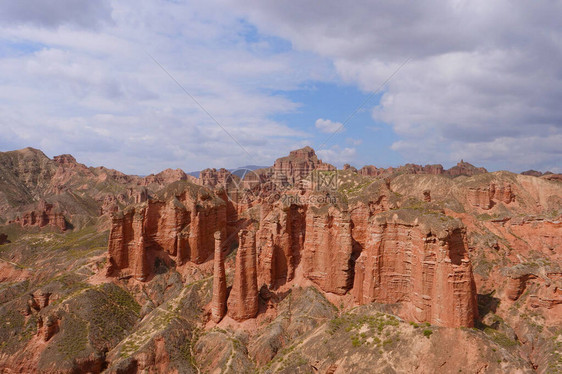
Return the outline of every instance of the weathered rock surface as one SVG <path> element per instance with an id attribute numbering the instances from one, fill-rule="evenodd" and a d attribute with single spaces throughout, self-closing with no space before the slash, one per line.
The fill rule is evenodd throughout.
<path id="1" fill-rule="evenodd" d="M 211 168 L 200 171 L 199 182 L 203 185 L 211 188 L 215 188 L 219 186 L 225 186 L 227 182 L 227 179 L 232 175 L 227 169 L 221 168 L 219 170 L 212 168 Z"/>
<path id="2" fill-rule="evenodd" d="M 371 222 L 370 237 L 356 264 L 353 294 L 360 304 L 375 302 L 403 304 L 401 314 L 406 319 L 422 322 L 426 321 L 436 325 L 456 327 L 463 326 L 472 326 L 477 315 L 475 286 L 468 254 L 464 227 L 460 222 L 442 217 L 418 217 L 410 211 L 395 211 L 379 215 Z"/>
<path id="3" fill-rule="evenodd" d="M 224 257 L 222 245 L 221 231 L 217 231 L 214 236 L 215 242 L 215 247 L 213 269 L 213 289 L 211 311 L 211 318 L 216 323 L 220 322 L 226 313 L 227 301 L 227 291 L 225 270 L 224 261 Z"/>
<path id="4" fill-rule="evenodd" d="M 306 225 L 306 217 L 305 219 L 306 208 L 294 204 L 289 206 L 273 209 L 268 213 L 269 209 L 263 209 L 260 221 L 260 228 L 257 233 L 257 246 L 259 254 L 258 259 L 258 276 L 260 284 L 266 284 L 269 288 L 274 288 L 292 280 L 295 276 L 295 272 L 298 265 L 304 244 Z"/>
<path id="5" fill-rule="evenodd" d="M 318 210 L 311 208 L 307 211 L 306 222 L 306 236 L 302 258 L 304 276 L 310 279 L 320 286 L 325 291 L 341 295 L 346 293 L 352 286 L 353 282 L 352 256 L 353 246 L 353 240 L 351 234 L 351 220 L 349 212 L 336 209 L 329 209 Z"/>
<path id="6" fill-rule="evenodd" d="M 498 185 L 492 182 L 489 186 L 483 187 L 469 187 L 467 194 L 467 199 L 470 205 L 486 210 L 490 209 L 494 204 L 494 200 L 508 204 L 514 201 L 515 197 L 511 188 L 511 184 L 507 183 Z"/>
<path id="7" fill-rule="evenodd" d="M 325 163 L 317 157 L 314 150 L 310 147 L 306 147 L 290 152 L 289 156 L 283 157 L 276 160 L 273 167 L 273 179 L 276 184 L 281 186 L 286 185 L 296 186 L 314 170 L 335 170 L 335 167 L 329 164 Z"/>
<path id="8" fill-rule="evenodd" d="M 214 235 L 216 231 L 226 232 L 226 206 L 224 201 L 198 186 L 193 185 L 188 182 L 178 182 L 165 191 L 157 198 L 131 207 L 124 211 L 113 215 L 109 241 L 109 261 L 108 274 L 125 276 L 129 275 L 144 281 L 151 275 L 156 257 L 162 257 L 165 261 L 174 260 L 180 265 L 188 261 L 200 264 L 207 260 L 213 252 L 215 242 Z"/>
<path id="9" fill-rule="evenodd" d="M 238 321 L 242 321 L 256 316 L 259 308 L 258 301 L 257 261 L 255 231 L 242 230 L 239 234 L 239 247 L 236 255 L 234 281 L 228 300 L 228 314 L 234 319 Z"/>
<path id="10" fill-rule="evenodd" d="M 65 217 L 58 207 L 44 201 L 41 201 L 36 208 L 23 214 L 22 217 L 18 216 L 13 220 L 7 222 L 10 224 L 18 224 L 23 227 L 34 226 L 40 227 L 51 226 L 55 227 L 63 231 L 67 229 L 67 225 Z"/>
<path id="11" fill-rule="evenodd" d="M 0 229 L 12 242 L 2 245 L 0 264 L 0 372 L 114 373 L 137 372 L 372 372 L 373 368 L 391 372 L 458 372 L 469 367 L 475 371 L 548 373 L 562 370 L 559 326 L 562 315 L 562 185 L 548 173 L 539 177 L 502 172 L 486 173 L 463 162 L 448 171 L 437 165 L 409 165 L 386 169 L 366 167 L 358 171 L 349 164 L 336 173 L 330 165 L 320 162 L 312 150 L 304 148 L 280 160 L 275 167 L 261 169 L 240 178 L 219 170 L 206 170 L 195 183 L 179 169 L 142 178 L 103 168 L 88 168 L 67 154 L 50 159 L 35 149 L 0 153 Z M 43 200 L 60 209 L 68 223 L 67 231 L 44 230 L 7 222 L 35 210 Z M 335 184 L 320 186 L 321 176 L 332 178 Z M 104 247 L 109 249 L 109 267 L 104 268 Z M 230 199 L 238 187 L 244 199 Z M 476 329 L 453 328 L 474 325 Z"/>
<path id="12" fill-rule="evenodd" d="M 484 168 L 479 168 L 461 160 L 457 165 L 449 169 L 444 169 L 442 165 L 438 164 L 428 165 L 423 166 L 421 165 L 409 163 L 403 166 L 396 168 L 392 167 L 386 168 L 378 168 L 372 165 L 367 165 L 361 168 L 358 172 L 360 175 L 376 177 L 383 175 L 390 175 L 394 173 L 419 174 L 440 175 L 455 177 L 463 175 L 466 176 L 471 176 L 486 173 L 488 171 Z"/>

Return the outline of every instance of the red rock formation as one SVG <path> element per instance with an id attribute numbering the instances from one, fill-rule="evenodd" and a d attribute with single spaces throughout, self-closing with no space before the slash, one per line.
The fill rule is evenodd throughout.
<path id="1" fill-rule="evenodd" d="M 456 166 L 451 168 L 446 171 L 446 174 L 453 177 L 462 175 L 471 176 L 479 174 L 487 173 L 486 169 L 482 167 L 476 167 L 469 163 L 465 162 L 462 159 Z"/>
<path id="2" fill-rule="evenodd" d="M 426 202 L 431 202 L 431 194 L 430 190 L 424 190 L 423 193 L 423 200 Z"/>
<path id="3" fill-rule="evenodd" d="M 431 165 L 426 165 L 423 167 L 423 171 L 425 174 L 440 175 L 441 175 L 445 173 L 443 166 L 439 164 L 435 164 Z"/>
<path id="4" fill-rule="evenodd" d="M 209 168 L 201 171 L 200 173 L 199 180 L 202 185 L 207 187 L 214 188 L 220 186 L 225 186 L 229 177 L 231 174 L 227 169 L 221 168 L 218 170 L 213 168 Z"/>
<path id="5" fill-rule="evenodd" d="M 487 210 L 491 208 L 492 204 L 490 191 L 488 187 L 484 188 L 469 188 L 467 194 L 467 199 L 470 205 L 474 207 L 478 207 L 482 209 Z"/>
<path id="6" fill-rule="evenodd" d="M 273 168 L 273 175 L 274 183 L 279 186 L 283 186 L 287 185 L 296 186 L 311 173 L 314 169 L 323 170 L 335 170 L 334 166 L 325 163 L 317 158 L 315 152 L 312 148 L 307 146 L 301 149 L 290 152 L 289 156 L 280 158 L 275 161 Z"/>
<path id="7" fill-rule="evenodd" d="M 531 274 L 523 274 L 518 276 L 512 276 L 508 277 L 505 291 L 506 295 L 509 299 L 514 301 L 518 299 L 525 290 L 527 281 L 531 278 L 537 278 Z"/>
<path id="8" fill-rule="evenodd" d="M 302 258 L 304 276 L 312 280 L 325 291 L 341 295 L 346 293 L 351 288 L 353 281 L 353 275 L 350 261 L 353 249 L 353 243 L 351 235 L 351 219 L 348 211 L 341 211 L 333 207 L 320 209 L 311 208 L 307 209 L 306 222 L 306 236 Z"/>
<path id="9" fill-rule="evenodd" d="M 542 172 L 530 169 L 530 170 L 525 171 L 520 173 L 520 174 L 525 175 L 539 177 L 543 175 L 543 173 Z"/>
<path id="10" fill-rule="evenodd" d="M 52 338 L 52 336 L 56 334 L 59 330 L 59 319 L 53 315 L 49 315 L 44 322 L 41 316 L 38 317 L 37 322 L 37 336 L 39 336 L 42 341 L 46 342 Z"/>
<path id="11" fill-rule="evenodd" d="M 541 175 L 541 179 L 544 179 L 554 181 L 562 182 L 562 174 L 546 174 L 542 176 Z"/>
<path id="12" fill-rule="evenodd" d="M 239 247 L 236 257 L 234 282 L 228 300 L 228 315 L 239 322 L 256 316 L 258 311 L 258 294 L 257 271 L 257 262 L 255 232 L 246 230 L 239 232 Z"/>
<path id="13" fill-rule="evenodd" d="M 379 169 L 376 167 L 372 165 L 367 165 L 358 170 L 358 172 L 360 175 L 373 177 L 378 176 L 384 173 L 385 169 Z"/>
<path id="14" fill-rule="evenodd" d="M 349 164 L 344 164 L 343 169 L 345 171 L 349 170 L 356 173 L 358 172 L 357 169 Z"/>
<path id="15" fill-rule="evenodd" d="M 491 198 L 502 202 L 508 204 L 514 201 L 515 196 L 512 191 L 511 184 L 507 183 L 498 186 L 492 182 L 490 185 L 490 190 Z"/>
<path id="16" fill-rule="evenodd" d="M 145 280 L 151 273 L 155 257 L 174 258 L 179 265 L 189 261 L 200 264 L 208 259 L 212 253 L 214 244 L 214 231 L 226 231 L 226 206 L 223 200 L 206 192 L 192 196 L 190 190 L 194 185 L 186 185 L 183 191 L 172 191 L 169 195 L 134 206 L 113 215 L 109 243 L 109 261 L 108 274 L 112 275 L 119 271 L 124 275 L 131 275 L 140 280 Z"/>
<path id="17" fill-rule="evenodd" d="M 51 226 L 56 227 L 63 231 L 67 229 L 67 225 L 65 217 L 58 207 L 44 201 L 41 201 L 36 208 L 20 216 L 13 220 L 8 221 L 8 223 L 14 223 L 19 224 L 23 227 L 32 226 L 37 226 L 41 228 L 47 226 Z"/>
<path id="18" fill-rule="evenodd" d="M 400 316 L 415 321 L 426 321 L 436 325 L 453 327 L 466 326 L 473 326 L 473 321 L 477 314 L 476 303 L 476 292 L 469 259 L 464 228 L 458 221 L 447 220 L 446 225 L 436 217 L 424 217 L 427 221 L 423 222 L 408 211 L 393 211 L 377 215 L 371 224 L 368 242 L 356 263 L 354 283 L 352 292 L 358 303 L 362 304 L 371 302 L 392 303 L 400 303 Z"/>
<path id="19" fill-rule="evenodd" d="M 429 164 L 424 166 L 410 163 L 404 165 L 397 168 L 392 167 L 386 168 L 380 168 L 370 165 L 365 166 L 359 170 L 359 174 L 366 176 L 370 176 L 374 177 L 382 175 L 390 175 L 395 172 L 411 174 L 421 174 L 442 175 L 454 177 L 462 175 L 470 176 L 487 172 L 487 170 L 483 168 L 478 168 L 461 160 L 456 166 L 446 170 L 439 164 Z"/>
<path id="20" fill-rule="evenodd" d="M 227 294 L 226 279 L 224 261 L 224 257 L 222 247 L 221 232 L 217 231 L 214 235 L 215 240 L 213 281 L 213 289 L 211 311 L 211 318 L 216 323 L 220 322 L 226 313 L 227 301 Z"/>
<path id="21" fill-rule="evenodd" d="M 490 183 L 490 185 L 485 187 L 469 187 L 467 194 L 467 199 L 470 205 L 486 210 L 490 209 L 493 205 L 493 200 L 494 200 L 508 204 L 515 200 L 515 196 L 512 191 L 511 184 L 507 183 L 503 183 L 498 185 L 494 183 Z"/>
<path id="22" fill-rule="evenodd" d="M 100 215 L 103 215 L 117 212 L 119 210 L 119 206 L 117 202 L 117 198 L 113 195 L 111 194 L 107 194 L 109 195 L 104 196 L 100 209 Z"/>
<path id="23" fill-rule="evenodd" d="M 162 186 L 168 185 L 174 182 L 181 181 L 186 181 L 195 182 L 195 178 L 191 176 L 186 174 L 183 170 L 179 169 L 166 169 L 161 172 L 157 174 L 151 174 L 141 179 L 138 183 L 139 185 L 146 186 L 153 184 L 157 185 Z"/>
<path id="24" fill-rule="evenodd" d="M 69 165 L 76 164 L 77 162 L 75 158 L 72 155 L 68 154 L 62 154 L 64 155 L 55 156 L 53 157 L 53 161 L 61 165 Z"/>
<path id="25" fill-rule="evenodd" d="M 259 284 L 265 284 L 272 289 L 291 280 L 294 278 L 296 268 L 300 259 L 300 253 L 304 243 L 305 233 L 305 216 L 306 208 L 294 204 L 289 206 L 277 207 L 268 212 L 267 208 L 262 207 L 262 217 L 260 220 L 260 228 L 257 233 L 257 246 L 260 254 L 258 262 L 259 272 Z"/>
<path id="26" fill-rule="evenodd" d="M 541 282 L 535 295 L 530 295 L 531 305 L 534 308 L 540 308 L 553 309 L 562 305 L 562 272 L 557 271 L 557 272 L 546 274 L 547 282 Z M 560 320 L 560 310 L 558 308 L 557 319 Z"/>

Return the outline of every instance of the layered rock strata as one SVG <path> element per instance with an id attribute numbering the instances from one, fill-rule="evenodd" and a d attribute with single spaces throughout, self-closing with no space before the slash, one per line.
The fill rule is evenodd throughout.
<path id="1" fill-rule="evenodd" d="M 414 321 L 425 321 L 442 326 L 472 326 L 477 313 L 475 285 L 472 274 L 472 268 L 468 257 L 465 230 L 461 222 L 443 217 L 418 217 L 410 211 L 395 211 L 377 215 L 370 220 L 369 238 L 363 251 L 357 260 L 352 293 L 359 304 L 374 302 L 389 303 L 401 303 L 401 316 Z M 439 218 L 447 220 L 442 222 Z"/>
<path id="2" fill-rule="evenodd" d="M 490 209 L 494 204 L 493 200 L 494 200 L 508 204 L 515 200 L 515 196 L 509 183 L 496 185 L 495 183 L 490 183 L 490 185 L 485 187 L 470 187 L 467 192 L 467 199 L 470 205 L 486 210 Z"/>
<path id="3" fill-rule="evenodd" d="M 306 228 L 306 207 L 294 204 L 271 210 L 262 207 L 260 223 L 260 228 L 257 233 L 257 246 L 259 250 L 258 267 L 259 271 L 258 273 L 260 284 L 265 284 L 270 288 L 274 288 L 287 282 L 290 282 L 294 278 L 304 244 Z"/>
<path id="4" fill-rule="evenodd" d="M 239 231 L 239 246 L 235 263 L 235 272 L 233 284 L 228 300 L 228 315 L 239 322 L 256 316 L 258 312 L 258 300 L 257 261 L 255 232 L 246 230 Z"/>
<path id="5" fill-rule="evenodd" d="M 221 232 L 219 231 L 214 233 L 215 245 L 213 271 L 213 289 L 211 311 L 211 319 L 216 323 L 220 322 L 226 313 L 227 302 L 226 304 L 227 295 L 226 278 L 225 272 L 224 257 L 222 249 L 222 243 Z"/>
<path id="6" fill-rule="evenodd" d="M 352 287 L 353 277 L 351 260 L 353 248 L 353 242 L 351 234 L 351 221 L 350 214 L 346 211 L 341 211 L 333 207 L 323 207 L 321 210 L 312 208 L 307 211 L 306 222 L 306 237 L 302 259 L 304 276 L 310 279 L 320 286 L 325 291 L 341 295 L 345 293 Z"/>
<path id="7" fill-rule="evenodd" d="M 124 276 L 130 275 L 140 280 L 145 280 L 152 274 L 155 258 L 160 257 L 166 260 L 173 260 L 180 265 L 188 261 L 200 264 L 207 260 L 213 252 L 214 244 L 214 233 L 218 231 L 225 232 L 227 223 L 226 206 L 223 200 L 204 191 L 198 191 L 194 197 L 189 190 L 194 186 L 188 184 L 184 190 L 177 191 L 169 195 L 130 207 L 122 212 L 115 213 L 112 217 L 112 223 L 109 240 L 109 261 L 108 274 L 118 273 Z"/>
<path id="8" fill-rule="evenodd" d="M 34 209 L 23 214 L 8 222 L 18 224 L 24 227 L 36 226 L 41 228 L 47 226 L 55 227 L 63 231 L 67 229 L 67 224 L 64 215 L 59 208 L 52 204 L 42 201 Z"/>

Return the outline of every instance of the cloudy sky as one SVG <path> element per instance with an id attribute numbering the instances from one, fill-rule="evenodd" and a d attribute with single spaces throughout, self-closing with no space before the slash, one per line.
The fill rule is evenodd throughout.
<path id="1" fill-rule="evenodd" d="M 395 1 L 383 2 L 224 0 L 189 1 L 107 0 L 0 0 L 0 152 L 31 146 L 41 149 L 50 156 L 69 152 L 86 165 L 103 165 L 131 173 L 146 174 L 170 167 L 189 171 L 209 167 L 233 167 L 251 164 L 264 165 L 300 146 L 312 145 L 324 160 L 337 164 L 394 166 L 408 162 L 453 165 L 460 159 L 495 170 L 505 169 L 519 172 L 530 168 L 562 172 L 562 39 L 562 1 Z"/>

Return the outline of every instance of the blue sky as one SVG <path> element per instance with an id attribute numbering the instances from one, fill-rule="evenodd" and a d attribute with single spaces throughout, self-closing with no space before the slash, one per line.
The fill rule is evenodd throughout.
<path id="1" fill-rule="evenodd" d="M 464 1 L 388 2 L 357 1 L 349 4 L 330 0 L 321 3 L 238 0 L 181 1 L 125 0 L 60 0 L 54 3 L 46 0 L 0 1 L 0 152 L 30 146 L 42 149 L 49 157 L 68 152 L 87 165 L 103 165 L 130 173 L 147 174 L 169 168 L 197 170 L 207 167 L 233 167 L 250 164 L 268 165 L 291 150 L 310 144 L 323 160 L 336 164 L 395 166 L 406 163 L 440 163 L 449 168 L 461 159 L 492 170 L 505 169 L 515 171 L 534 169 L 562 172 L 562 49 L 559 22 L 561 3 Z M 348 122 L 342 132 L 332 133 L 408 59 L 408 63 Z M 218 126 L 149 56 L 153 56 L 222 126 Z"/>

